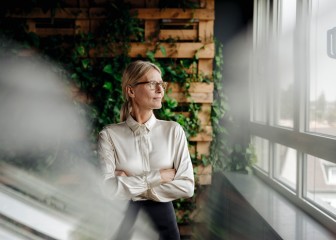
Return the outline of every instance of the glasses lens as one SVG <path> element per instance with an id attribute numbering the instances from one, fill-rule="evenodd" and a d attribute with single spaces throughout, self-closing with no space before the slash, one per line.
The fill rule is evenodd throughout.
<path id="1" fill-rule="evenodd" d="M 152 90 L 158 89 L 156 88 L 159 86 L 161 87 L 165 90 L 167 86 L 167 82 L 148 82 L 149 88 Z"/>

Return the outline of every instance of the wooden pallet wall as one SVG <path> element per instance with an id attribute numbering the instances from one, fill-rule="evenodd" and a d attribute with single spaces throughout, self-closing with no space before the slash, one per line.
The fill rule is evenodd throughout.
<path id="1" fill-rule="evenodd" d="M 163 59 L 168 58 L 187 59 L 194 58 L 196 53 L 198 58 L 196 69 L 198 73 L 207 76 L 212 76 L 213 70 L 213 62 L 215 55 L 215 48 L 213 39 L 214 33 L 214 0 L 193 0 L 199 7 L 190 9 L 183 9 L 173 5 L 179 2 L 178 0 L 166 0 L 166 2 L 172 3 L 172 7 L 168 7 L 164 8 L 160 7 L 163 0 L 124 0 L 131 4 L 132 10 L 143 23 L 144 33 L 144 42 L 131 42 L 130 47 L 129 56 L 135 58 L 139 56 L 145 56 L 148 50 L 154 50 L 156 42 L 164 41 L 171 38 L 177 41 L 174 44 L 164 43 L 159 44 L 166 49 L 166 56 L 160 51 L 155 52 L 155 57 Z M 109 0 L 63 0 L 66 4 L 65 8 L 56 11 L 51 21 L 51 12 L 44 12 L 40 9 L 34 9 L 28 14 L 24 15 L 20 12 L 11 14 L 11 18 L 25 18 L 28 26 L 28 31 L 34 32 L 41 37 L 55 35 L 74 35 L 82 32 L 85 33 L 94 32 L 97 27 L 106 17 L 106 10 L 103 5 Z M 200 104 L 201 108 L 198 117 L 200 119 L 202 131 L 189 139 L 191 143 L 190 153 L 197 153 L 199 161 L 202 155 L 208 156 L 210 144 L 212 140 L 212 129 L 210 115 L 213 101 L 214 83 L 209 83 L 191 82 L 189 89 L 189 96 L 187 97 L 182 87 L 176 83 L 169 83 L 169 95 L 174 98 L 181 104 L 193 102 Z M 203 167 L 200 161 L 196 177 L 198 184 L 205 185 L 211 184 L 212 166 Z M 91 57 L 113 57 L 113 53 L 107 54 L 100 49 L 94 49 L 89 53 Z M 201 193 L 196 200 L 196 204 L 200 206 L 204 205 L 206 201 L 205 193 Z M 189 235 L 191 226 L 180 227 L 181 235 Z M 198 221 L 202 214 L 199 209 L 193 213 L 193 219 Z M 78 92 L 79 97 L 83 96 Z M 164 80 L 169 82 L 169 78 Z"/>
<path id="2" fill-rule="evenodd" d="M 161 8 L 162 0 L 124 0 L 130 3 L 132 7 L 131 11 L 137 13 L 137 17 L 143 22 L 145 42 L 132 42 L 130 47 L 129 56 L 135 58 L 139 56 L 146 56 L 146 51 L 155 49 L 155 42 L 159 41 L 163 41 L 171 38 L 176 40 L 175 44 L 163 43 L 159 44 L 166 49 L 166 56 L 160 51 L 156 51 L 155 58 L 177 58 L 183 59 L 194 58 L 196 52 L 198 59 L 196 68 L 199 74 L 206 76 L 211 76 L 213 69 L 213 61 L 215 54 L 215 50 L 213 38 L 214 24 L 214 0 L 192 0 L 199 7 L 190 9 L 184 9 L 176 7 L 179 1 L 175 0 L 168 1 L 173 6 Z M 73 35 L 82 32 L 84 33 L 93 32 L 98 25 L 106 18 L 106 10 L 103 6 L 109 0 L 65 0 L 66 7 L 56 11 L 52 21 L 50 21 L 51 12 L 44 12 L 40 9 L 35 9 L 26 15 L 12 13 L 10 17 L 19 18 L 25 18 L 27 22 L 29 31 L 34 32 L 39 36 L 62 35 Z M 196 152 L 199 157 L 202 155 L 209 155 L 209 148 L 212 137 L 212 130 L 210 116 L 214 87 L 213 83 L 206 83 L 192 82 L 189 89 L 190 97 L 187 97 L 179 84 L 173 83 L 169 83 L 170 96 L 174 98 L 180 103 L 194 102 L 201 104 L 201 110 L 198 116 L 201 122 L 202 127 L 202 131 L 195 136 L 190 138 L 190 141 L 194 143 L 191 152 Z M 203 185 L 211 184 L 211 166 L 206 167 L 198 166 L 198 182 Z M 90 52 L 90 57 L 113 57 L 112 53 L 108 55 L 100 49 L 95 49 Z"/>

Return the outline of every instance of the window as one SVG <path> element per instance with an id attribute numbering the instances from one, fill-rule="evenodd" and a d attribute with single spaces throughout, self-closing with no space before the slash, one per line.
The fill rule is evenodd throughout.
<path id="1" fill-rule="evenodd" d="M 322 159 L 309 155 L 307 155 L 307 163 L 306 172 L 307 170 L 306 179 L 306 189 L 305 194 L 306 198 L 328 211 L 336 215 L 336 164 L 331 163 Z"/>
<path id="2" fill-rule="evenodd" d="M 297 152 L 295 149 L 287 147 L 283 145 L 279 144 L 275 144 L 275 154 L 274 158 L 275 160 L 274 177 L 288 187 L 294 190 L 296 189 L 297 167 Z"/>
<path id="3" fill-rule="evenodd" d="M 275 100 L 275 123 L 280 126 L 292 128 L 293 126 L 293 115 L 294 111 L 293 107 L 294 99 L 294 79 L 295 75 L 294 62 L 294 43 L 296 20 L 296 2 L 293 0 L 284 0 L 278 3 L 280 4 L 279 16 L 279 26 L 277 26 L 278 30 L 275 34 L 275 41 L 278 45 L 278 47 L 275 58 L 278 62 L 274 72 L 276 72 L 274 84 Z"/>
<path id="4" fill-rule="evenodd" d="M 312 0 L 312 15 L 310 37 L 310 43 L 309 47 L 310 51 L 310 69 L 309 75 L 310 77 L 309 120 L 308 131 L 336 136 L 336 83 L 335 79 L 336 73 L 336 15 L 334 11 L 330 11 L 330 9 L 336 9 L 336 2 L 333 0 Z"/>
<path id="5" fill-rule="evenodd" d="M 255 52 L 253 61 L 254 65 L 253 69 L 254 73 L 253 85 L 252 83 L 251 86 L 252 90 L 250 95 L 253 95 L 253 99 L 251 103 L 253 104 L 252 111 L 252 120 L 265 123 L 267 120 L 266 110 L 267 104 L 267 89 L 266 87 L 267 81 L 265 81 L 267 73 L 267 66 L 264 64 L 267 52 L 265 52 L 265 46 L 269 41 L 269 36 L 268 32 L 270 19 L 269 11 L 270 5 L 270 0 L 266 0 L 261 4 L 255 5 L 254 14 L 255 18 L 254 21 L 254 52 Z"/>
<path id="6" fill-rule="evenodd" d="M 258 160 L 255 167 L 256 173 L 270 179 L 269 183 L 277 188 L 281 187 L 283 193 L 310 213 L 328 227 L 333 226 L 336 222 L 336 90 L 336 0 L 255 0 L 254 38 L 251 76 L 250 83 L 251 113 L 250 122 L 251 138 L 256 150 Z"/>
<path id="7" fill-rule="evenodd" d="M 257 161 L 256 165 L 266 172 L 270 171 L 269 170 L 269 143 L 267 139 L 259 138 L 261 137 L 254 136 L 252 140 L 253 145 L 256 146 L 256 153 L 258 161 Z"/>

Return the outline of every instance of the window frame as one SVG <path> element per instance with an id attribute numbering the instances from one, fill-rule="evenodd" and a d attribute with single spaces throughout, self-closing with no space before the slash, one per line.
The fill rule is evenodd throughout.
<path id="1" fill-rule="evenodd" d="M 306 186 L 307 174 L 305 170 L 307 166 L 307 154 L 323 159 L 336 164 L 336 137 L 328 136 L 322 134 L 309 132 L 307 127 L 308 122 L 309 104 L 306 100 L 309 95 L 309 75 L 308 71 L 309 67 L 309 32 L 310 22 L 305 20 L 310 18 L 312 11 L 312 0 L 296 0 L 296 34 L 294 42 L 294 57 L 295 63 L 301 63 L 295 66 L 294 79 L 294 101 L 293 128 L 282 127 L 275 123 L 275 114 L 273 109 L 275 106 L 274 94 L 266 94 L 267 103 L 266 108 L 266 122 L 255 121 L 255 101 L 253 91 L 251 88 L 250 123 L 250 131 L 251 137 L 255 136 L 269 140 L 269 171 L 267 172 L 255 166 L 253 170 L 256 175 L 264 180 L 277 190 L 328 228 L 334 230 L 336 222 L 336 216 L 331 215 L 306 197 Z M 280 144 L 297 150 L 297 160 L 296 189 L 294 190 L 275 178 L 274 173 L 274 165 L 275 155 L 274 148 L 275 144 Z M 261 8 L 270 11 L 268 20 L 269 24 L 265 23 L 268 27 L 267 31 L 268 37 L 264 38 L 268 40 L 276 37 L 278 32 L 281 13 L 281 4 L 282 0 L 254 0 L 254 7 L 255 8 L 254 17 L 259 13 Z M 253 54 L 258 44 L 258 29 L 256 26 L 262 18 L 255 17 L 253 25 Z M 250 81 L 250 86 L 253 86 L 256 63 L 252 61 L 252 75 Z M 268 86 L 268 92 L 272 92 L 272 81 Z"/>

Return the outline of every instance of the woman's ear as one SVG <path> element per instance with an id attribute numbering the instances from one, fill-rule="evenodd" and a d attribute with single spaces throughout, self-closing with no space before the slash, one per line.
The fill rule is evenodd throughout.
<path id="1" fill-rule="evenodd" d="M 135 97 L 134 90 L 131 86 L 127 86 L 126 89 L 127 93 L 130 98 L 134 98 Z"/>

